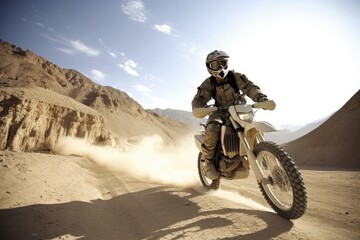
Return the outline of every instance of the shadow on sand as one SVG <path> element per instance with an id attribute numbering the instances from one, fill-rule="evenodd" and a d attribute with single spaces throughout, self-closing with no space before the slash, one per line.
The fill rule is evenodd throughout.
<path id="1" fill-rule="evenodd" d="M 180 190 L 188 196 L 178 196 L 176 191 L 166 188 L 159 187 L 137 192 L 119 195 L 108 200 L 94 200 L 90 202 L 84 202 L 76 201 L 58 204 L 41 204 L 9 209 L 0 209 L 0 235 L 2 239 L 52 239 L 67 235 L 82 239 L 158 239 L 162 238 L 181 239 L 188 237 L 192 234 L 198 234 L 207 229 L 216 231 L 216 228 L 229 227 L 234 224 L 234 220 L 229 220 L 228 214 L 235 215 L 236 221 L 243 221 L 264 222 L 266 226 L 250 233 L 244 225 L 244 229 L 237 223 L 240 229 L 236 229 L 235 236 L 225 239 L 270 239 L 290 230 L 294 226 L 292 222 L 284 219 L 271 212 L 265 212 L 256 210 L 234 209 L 229 208 L 211 211 L 201 211 L 200 206 L 191 199 L 201 194 L 193 190 Z M 246 226 L 251 226 L 252 222 L 247 222 Z M 208 235 L 202 239 L 211 239 Z M 217 239 L 222 239 L 218 236 L 213 237 Z"/>

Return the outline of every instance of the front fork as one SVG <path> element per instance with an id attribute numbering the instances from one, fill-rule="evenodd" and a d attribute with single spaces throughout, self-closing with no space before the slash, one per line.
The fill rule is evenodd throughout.
<path id="1" fill-rule="evenodd" d="M 249 144 L 247 140 L 244 135 L 244 131 L 237 131 L 238 136 L 240 140 L 240 143 L 245 149 L 248 160 L 253 171 L 258 182 L 262 182 L 267 180 L 265 177 L 263 172 L 255 155 L 253 151 L 253 149 Z M 235 129 L 240 129 L 241 127 L 231 116 L 230 119 Z M 259 142 L 264 141 L 264 140 L 263 136 L 259 133 L 257 134 L 256 135 L 256 139 L 253 140 Z"/>

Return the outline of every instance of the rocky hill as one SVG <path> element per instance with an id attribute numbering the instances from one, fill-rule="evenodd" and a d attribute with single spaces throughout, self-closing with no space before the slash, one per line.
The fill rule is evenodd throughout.
<path id="1" fill-rule="evenodd" d="M 189 128 L 179 122 L 162 117 L 151 111 L 146 110 L 124 92 L 110 87 L 100 85 L 75 70 L 61 68 L 42 57 L 38 56 L 30 50 L 24 50 L 12 44 L 0 40 L 0 140 L 0 150 L 5 148 L 20 151 L 27 151 L 47 149 L 51 148 L 60 136 L 69 136 L 84 137 L 93 142 L 119 144 L 127 139 L 156 134 L 160 135 L 165 141 L 175 141 L 181 136 L 189 132 Z"/>
<path id="2" fill-rule="evenodd" d="M 359 146 L 360 140 L 360 90 L 358 90 L 352 98 L 339 110 L 320 126 L 314 130 L 300 138 L 293 141 L 285 145 L 284 148 L 288 150 L 299 166 L 306 168 L 336 169 L 353 170 L 360 170 L 360 150 Z"/>

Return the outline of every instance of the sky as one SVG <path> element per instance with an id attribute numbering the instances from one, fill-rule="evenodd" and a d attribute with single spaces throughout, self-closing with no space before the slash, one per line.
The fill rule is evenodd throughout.
<path id="1" fill-rule="evenodd" d="M 205 66 L 206 55 L 215 49 L 225 51 L 229 56 L 229 68 L 244 74 L 262 90 L 268 97 L 278 103 L 275 111 L 258 110 L 257 115 L 260 120 L 265 120 L 275 124 L 306 124 L 330 115 L 342 107 L 360 88 L 360 1 L 356 0 L 222 0 L 186 0 L 182 1 L 168 0 L 67 0 L 57 1 L 35 0 L 3 0 L 0 4 L 0 38 L 24 49 L 28 49 L 63 68 L 75 69 L 99 84 L 113 87 L 127 93 L 146 109 L 167 108 L 191 111 L 191 102 L 199 86 L 209 75 Z"/>

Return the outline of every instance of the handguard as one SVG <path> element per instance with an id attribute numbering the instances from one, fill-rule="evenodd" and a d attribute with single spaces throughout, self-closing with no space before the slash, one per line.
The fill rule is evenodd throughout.
<path id="1" fill-rule="evenodd" d="M 217 110 L 219 108 L 215 107 L 207 107 L 205 108 L 197 108 L 193 109 L 192 114 L 197 118 L 203 118 L 210 114 L 211 113 Z"/>
<path id="2" fill-rule="evenodd" d="M 276 108 L 276 104 L 273 100 L 269 100 L 267 101 L 261 102 L 257 102 L 252 105 L 255 108 L 260 108 L 268 110 L 274 110 Z"/>

